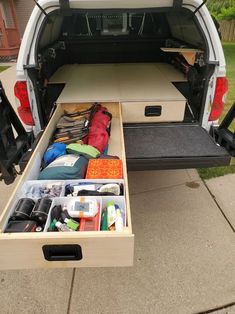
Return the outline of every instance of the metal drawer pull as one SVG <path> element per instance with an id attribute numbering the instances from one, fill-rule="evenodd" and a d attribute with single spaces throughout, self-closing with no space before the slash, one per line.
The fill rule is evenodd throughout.
<path id="1" fill-rule="evenodd" d="M 44 258 L 48 261 L 65 261 L 80 260 L 84 257 L 82 255 L 82 250 L 80 245 L 44 245 L 42 248 L 44 256 Z"/>
<path id="2" fill-rule="evenodd" d="M 162 110 L 162 106 L 146 106 L 145 109 L 145 116 L 148 117 L 161 116 Z"/>

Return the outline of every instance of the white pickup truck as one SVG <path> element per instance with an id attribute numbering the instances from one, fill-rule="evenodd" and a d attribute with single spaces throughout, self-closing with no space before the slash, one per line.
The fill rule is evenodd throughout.
<path id="1" fill-rule="evenodd" d="M 225 99 L 228 88 L 224 55 L 218 32 L 204 2 L 200 0 L 144 0 L 39 0 L 33 11 L 24 34 L 17 63 L 17 80 L 14 91 L 18 102 L 18 112 L 21 119 L 31 130 L 35 137 L 41 135 L 38 145 L 34 149 L 32 155 L 16 189 L 0 219 L 0 268 L 116 266 L 127 266 L 133 264 L 134 237 L 132 230 L 128 189 L 127 170 L 143 170 L 189 168 L 228 165 L 235 152 L 234 135 L 227 129 L 234 116 L 234 107 L 220 127 L 217 122 L 223 112 Z M 3 233 L 17 201 L 24 193 L 26 187 L 36 182 L 40 171 L 42 157 L 49 144 L 57 123 L 66 108 L 67 112 L 89 107 L 95 102 L 103 104 L 113 116 L 108 153 L 119 157 L 123 163 L 123 175 L 124 195 L 116 201 L 126 209 L 126 225 L 122 232 L 108 232 L 104 231 L 65 233 L 58 232 L 24 233 Z M 105 195 L 102 200 L 103 207 L 109 200 Z M 55 202 L 63 202 L 63 198 Z"/>

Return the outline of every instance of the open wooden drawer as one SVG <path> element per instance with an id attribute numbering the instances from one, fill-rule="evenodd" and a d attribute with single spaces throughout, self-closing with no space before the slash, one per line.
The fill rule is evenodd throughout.
<path id="1" fill-rule="evenodd" d="M 82 109 L 92 104 L 70 104 L 58 105 L 51 119 L 16 188 L 0 218 L 0 269 L 46 268 L 75 267 L 98 267 L 131 266 L 133 263 L 134 237 L 132 230 L 127 177 L 126 162 L 123 134 L 121 108 L 119 103 L 104 103 L 113 116 L 110 141 L 108 154 L 117 155 L 123 160 L 124 186 L 125 193 L 124 197 L 126 206 L 126 226 L 123 231 L 97 231 L 59 232 L 44 232 L 38 233 L 34 232 L 24 233 L 3 233 L 7 223 L 17 201 L 22 196 L 22 189 L 27 180 L 36 180 L 38 177 L 42 157 L 44 152 L 48 146 L 50 138 L 54 131 L 57 121 L 63 113 L 63 109 L 72 110 L 78 106 Z"/>

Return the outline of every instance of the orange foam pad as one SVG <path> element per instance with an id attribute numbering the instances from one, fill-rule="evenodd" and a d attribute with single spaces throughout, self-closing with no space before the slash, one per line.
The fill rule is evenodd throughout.
<path id="1" fill-rule="evenodd" d="M 86 175 L 86 179 L 122 179 L 123 177 L 123 173 L 122 162 L 121 160 L 113 159 L 91 159 L 89 161 Z"/>

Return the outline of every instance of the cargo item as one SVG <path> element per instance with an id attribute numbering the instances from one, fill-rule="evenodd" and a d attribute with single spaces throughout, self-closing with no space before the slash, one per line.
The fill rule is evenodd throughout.
<path id="1" fill-rule="evenodd" d="M 30 217 L 31 219 L 36 221 L 40 224 L 45 224 L 47 219 L 48 215 L 52 202 L 52 200 L 48 198 L 43 198 L 45 199 L 39 199 L 35 205 L 33 210 L 31 213 Z"/>
<path id="2" fill-rule="evenodd" d="M 89 161 L 87 170 L 86 179 L 122 179 L 123 177 L 122 161 L 121 160 L 109 159 L 91 159 Z"/>
<path id="3" fill-rule="evenodd" d="M 36 231 L 37 225 L 35 221 L 26 220 L 24 221 L 10 221 L 7 226 L 5 230 L 5 233 L 11 233 L 28 232 L 32 232 Z"/>
<path id="4" fill-rule="evenodd" d="M 30 219 L 30 216 L 33 209 L 35 205 L 35 201 L 29 198 L 22 198 L 20 199 L 19 199 L 15 207 L 15 209 L 13 215 L 11 216 L 11 220 L 25 220 Z"/>
<path id="5" fill-rule="evenodd" d="M 66 155 L 58 158 L 50 164 L 44 169 L 42 171 L 39 176 L 40 181 L 41 180 L 66 179 L 83 179 L 85 176 L 87 166 L 88 162 L 86 158 L 82 156 L 74 155 Z"/>
<path id="6" fill-rule="evenodd" d="M 108 111 L 106 108 L 99 105 L 98 109 L 96 111 L 91 119 L 89 126 L 88 140 L 88 144 L 96 148 L 101 152 L 99 153 L 103 153 L 108 143 L 109 139 L 109 132 L 110 124 L 112 119 L 112 115 Z"/>
<path id="7" fill-rule="evenodd" d="M 100 153 L 95 147 L 89 145 L 73 143 L 68 145 L 67 145 L 66 149 L 69 154 L 77 154 L 85 157 L 88 159 L 95 158 L 99 157 Z"/>
<path id="8" fill-rule="evenodd" d="M 65 113 L 60 119 L 56 125 L 56 129 L 53 140 L 56 143 L 67 143 L 65 144 L 74 143 L 80 141 L 88 135 L 88 126 L 89 120 L 84 116 L 79 116 L 75 118 L 69 116 Z M 76 113 L 80 115 L 80 112 Z"/>
<path id="9" fill-rule="evenodd" d="M 72 118 L 66 115 L 65 115 L 61 117 L 57 124 L 57 128 L 60 129 L 75 128 L 84 127 L 84 126 L 86 123 L 87 119 L 85 117 L 81 116 L 76 118 Z"/>
<path id="10" fill-rule="evenodd" d="M 69 215 L 73 218 L 90 218 L 95 216 L 98 212 L 99 206 L 100 206 L 97 200 L 95 199 L 91 199 L 83 197 L 79 197 L 81 198 L 78 200 L 72 200 L 70 203 L 68 207 L 68 211 Z"/>
<path id="11" fill-rule="evenodd" d="M 58 230 L 58 231 L 63 232 L 74 232 L 74 230 L 70 229 L 67 225 L 62 223 L 59 221 L 55 223 L 55 225 Z"/>
<path id="12" fill-rule="evenodd" d="M 103 229 L 100 230 L 118 231 L 122 231 L 125 225 L 125 211 L 118 206 L 118 205 L 113 202 L 109 202 L 107 205 L 107 209 L 105 209 L 102 215 L 102 223 Z"/>
<path id="13" fill-rule="evenodd" d="M 66 145 L 63 143 L 55 143 L 51 145 L 50 145 L 44 154 L 43 159 L 46 166 L 52 162 L 57 158 L 61 156 L 66 155 Z"/>
<path id="14" fill-rule="evenodd" d="M 94 217 L 87 219 L 89 218 L 81 218 L 80 220 L 80 224 L 79 231 L 98 231 L 99 229 L 100 210 L 100 205 L 98 208 L 98 212 Z"/>
<path id="15" fill-rule="evenodd" d="M 102 196 L 108 195 L 113 196 L 118 196 L 123 195 L 123 184 L 119 183 L 95 183 L 89 182 L 83 183 L 85 182 L 82 182 L 78 183 L 74 183 L 66 185 L 65 190 L 65 196 L 71 197 L 82 196 L 97 196 L 95 195 Z"/>
<path id="16" fill-rule="evenodd" d="M 25 197 L 32 198 L 51 198 L 58 197 L 61 195 L 62 191 L 62 183 L 60 182 L 47 182 L 41 183 L 35 180 L 36 181 L 29 181 L 26 185 L 25 183 L 23 192 Z"/>
<path id="17" fill-rule="evenodd" d="M 79 197 L 81 198 L 73 200 L 68 204 L 68 212 L 70 217 L 75 218 L 90 218 L 95 216 L 98 212 L 99 206 L 100 206 L 98 201 L 96 199 L 92 199 L 83 197 Z"/>

